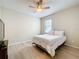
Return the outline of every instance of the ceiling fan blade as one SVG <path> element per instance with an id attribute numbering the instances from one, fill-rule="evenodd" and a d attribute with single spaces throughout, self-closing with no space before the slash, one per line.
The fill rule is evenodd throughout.
<path id="1" fill-rule="evenodd" d="M 42 9 L 50 9 L 50 7 L 45 7 Z"/>
<path id="2" fill-rule="evenodd" d="M 34 8 L 36 7 L 30 5 L 29 7 Z"/>

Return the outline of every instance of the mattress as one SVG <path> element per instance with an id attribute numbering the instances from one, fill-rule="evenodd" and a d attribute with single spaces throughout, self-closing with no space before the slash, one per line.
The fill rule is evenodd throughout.
<path id="1" fill-rule="evenodd" d="M 32 41 L 32 42 L 37 44 L 41 46 L 46 49 L 48 53 L 52 56 L 56 55 L 55 54 L 55 51 L 57 47 L 61 45 L 63 42 L 64 44 L 65 39 L 66 40 L 65 36 L 60 36 L 54 35 L 44 34 L 42 35 L 36 35 Z"/>

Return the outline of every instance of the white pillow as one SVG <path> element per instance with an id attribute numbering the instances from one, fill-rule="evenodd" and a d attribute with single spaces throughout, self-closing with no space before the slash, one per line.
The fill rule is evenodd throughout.
<path id="1" fill-rule="evenodd" d="M 64 31 L 54 31 L 54 35 L 63 36 L 64 36 Z"/>
<path id="2" fill-rule="evenodd" d="M 54 31 L 51 31 L 47 34 L 51 35 L 54 35 Z"/>

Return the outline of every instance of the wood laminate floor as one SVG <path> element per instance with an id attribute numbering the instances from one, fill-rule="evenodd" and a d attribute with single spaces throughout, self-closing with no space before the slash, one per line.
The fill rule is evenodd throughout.
<path id="1" fill-rule="evenodd" d="M 63 45 L 56 50 L 56 54 L 53 58 L 49 55 L 43 51 L 38 48 L 34 46 L 31 45 L 33 44 L 27 44 L 29 45 L 25 44 L 20 45 L 14 46 L 8 48 L 8 59 L 79 59 L 79 50 L 65 45 Z"/>
<path id="2" fill-rule="evenodd" d="M 21 54 L 22 54 L 21 57 L 22 55 L 22 59 L 79 59 L 79 50 L 68 46 L 62 45 L 64 46 L 62 46 L 56 50 L 56 55 L 52 58 L 53 57 L 49 57 L 51 56 L 49 55 L 43 51 L 37 48 L 32 46 L 27 46 L 29 47 L 25 48 Z M 25 54 L 24 55 L 24 53 L 25 53 Z"/>

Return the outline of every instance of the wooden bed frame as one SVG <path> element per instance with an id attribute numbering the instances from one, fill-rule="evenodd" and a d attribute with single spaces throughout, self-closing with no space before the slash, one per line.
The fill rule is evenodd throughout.
<path id="1" fill-rule="evenodd" d="M 46 49 L 42 47 L 42 46 L 35 43 L 31 43 L 34 45 L 38 48 L 47 53 L 48 54 L 49 54 Z"/>

